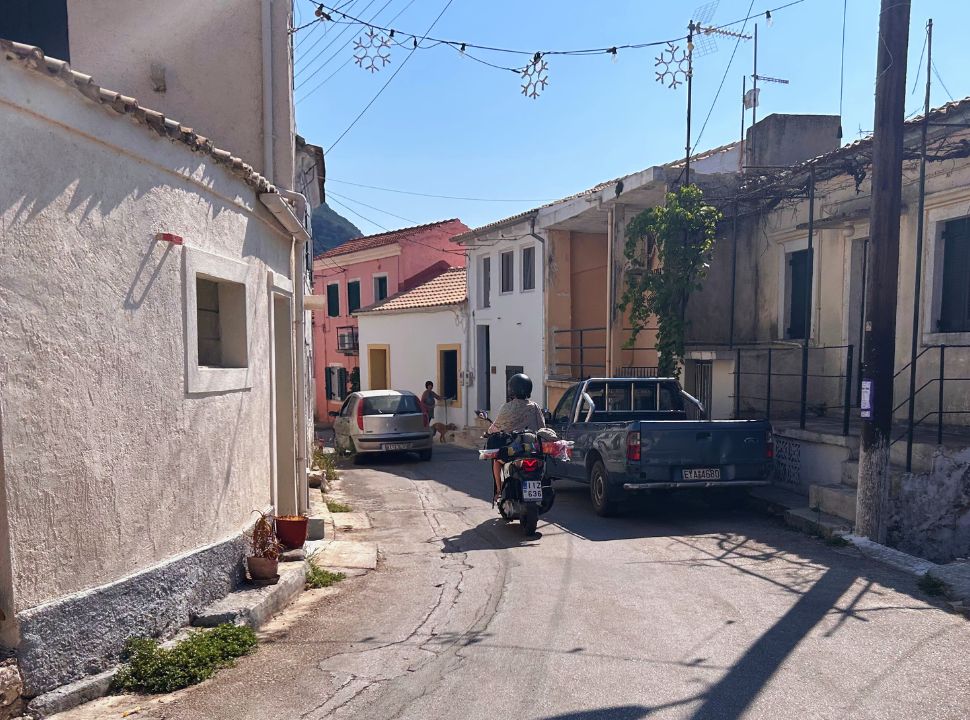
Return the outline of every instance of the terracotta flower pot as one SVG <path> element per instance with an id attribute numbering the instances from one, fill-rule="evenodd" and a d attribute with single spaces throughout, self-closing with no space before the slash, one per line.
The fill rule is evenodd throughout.
<path id="1" fill-rule="evenodd" d="M 282 545 L 288 549 L 295 549 L 303 547 L 308 535 L 308 518 L 304 516 L 289 515 L 276 517 L 276 534 L 279 541 Z"/>
<path id="2" fill-rule="evenodd" d="M 253 583 L 260 585 L 269 585 L 274 584 L 279 581 L 278 568 L 278 560 L 274 558 L 269 558 L 249 556 L 246 560 L 249 573 Z"/>

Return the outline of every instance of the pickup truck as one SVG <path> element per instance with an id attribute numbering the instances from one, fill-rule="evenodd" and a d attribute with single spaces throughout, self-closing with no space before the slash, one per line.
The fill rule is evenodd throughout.
<path id="1" fill-rule="evenodd" d="M 572 462 L 552 462 L 548 473 L 553 477 L 589 483 L 593 508 L 598 515 L 612 515 L 627 496 L 648 491 L 693 488 L 734 488 L 768 484 L 772 468 L 774 450 L 770 423 L 765 420 L 705 420 L 704 406 L 683 390 L 675 378 L 592 378 L 570 386 L 546 421 L 562 439 L 574 441 Z"/>

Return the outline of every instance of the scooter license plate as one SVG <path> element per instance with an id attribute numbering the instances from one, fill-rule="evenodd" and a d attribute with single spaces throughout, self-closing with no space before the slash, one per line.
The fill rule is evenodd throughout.
<path id="1" fill-rule="evenodd" d="M 522 495 L 524 501 L 542 501 L 542 488 L 541 481 L 535 480 L 530 480 L 526 481 L 522 481 Z"/>

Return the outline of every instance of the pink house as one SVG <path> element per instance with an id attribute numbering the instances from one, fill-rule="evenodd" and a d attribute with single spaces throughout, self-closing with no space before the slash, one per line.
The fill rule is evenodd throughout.
<path id="1" fill-rule="evenodd" d="M 465 252 L 450 242 L 452 237 L 468 231 L 468 227 L 456 218 L 351 240 L 316 257 L 313 263 L 313 294 L 325 298 L 325 309 L 313 312 L 313 341 L 317 421 L 330 423 L 329 412 L 338 410 L 352 386 L 359 386 L 359 349 L 356 311 L 397 293 L 406 291 L 452 267 L 465 267 Z M 368 363 L 371 368 L 380 367 L 380 348 L 374 349 Z"/>

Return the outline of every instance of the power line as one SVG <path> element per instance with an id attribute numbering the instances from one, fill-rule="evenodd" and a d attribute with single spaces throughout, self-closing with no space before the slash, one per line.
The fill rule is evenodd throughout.
<path id="1" fill-rule="evenodd" d="M 329 154 L 333 149 L 354 126 L 379 97 L 398 74 L 402 70 L 413 55 L 417 48 L 417 41 L 415 46 L 377 93 L 326 151 Z M 426 37 L 438 22 L 450 6 L 454 0 L 448 0 L 444 6 L 430 26 L 425 34 Z"/>
<path id="2" fill-rule="evenodd" d="M 321 71 L 342 52 L 356 38 L 352 35 L 315 69 L 294 87 L 294 91 L 306 83 Z M 300 71 L 302 73 L 322 54 L 328 49 L 326 47 L 312 59 L 303 65 Z M 388 6 L 394 0 L 387 0 L 384 4 L 370 19 L 374 21 Z M 352 26 L 347 26 L 334 40 L 338 40 L 348 29 L 352 29 Z M 365 8 L 370 6 L 374 0 L 372 0 Z"/>
<path id="3" fill-rule="evenodd" d="M 322 55 L 346 34 L 348 30 L 352 30 L 352 26 L 348 25 L 339 32 L 333 39 L 311 58 L 304 62 L 303 66 L 294 72 L 294 80 L 304 72 Z M 359 12 L 364 13 L 376 0 L 370 0 Z M 353 40 L 353 35 L 347 42 L 336 51 L 337 52 L 348 44 Z M 295 85 L 295 89 L 299 88 L 303 81 Z M 376 19 L 377 13 L 370 19 Z"/>
<path id="4" fill-rule="evenodd" d="M 747 21 L 745 20 L 738 34 L 736 42 L 716 93 L 706 117 L 696 139 L 692 145 L 694 149 L 699 146 L 700 142 L 723 88 L 743 36 Z M 749 17 L 755 0 L 751 0 L 748 11 Z"/>
<path id="5" fill-rule="evenodd" d="M 380 228 L 386 232 L 390 232 L 390 230 L 384 226 L 361 214 L 357 211 L 336 199 L 332 199 L 332 202 L 336 204 L 360 218 L 373 225 Z"/>
<path id="6" fill-rule="evenodd" d="M 413 224 L 417 225 L 419 222 L 390 212 L 338 193 L 331 190 L 327 193 L 328 197 L 335 196 L 349 202 L 351 202 L 382 213 Z"/>
<path id="7" fill-rule="evenodd" d="M 847 19 L 847 4 L 848 0 L 844 0 L 843 11 L 841 49 L 840 73 L 839 109 L 840 123 L 840 139 L 841 137 L 841 120 L 843 113 L 844 79 L 845 57 L 846 17 Z"/>
<path id="8" fill-rule="evenodd" d="M 946 86 L 936 66 L 935 62 L 932 62 L 932 68 L 933 72 L 939 82 L 950 99 L 951 103 L 955 99 Z"/>
<path id="9" fill-rule="evenodd" d="M 346 59 L 344 63 L 322 81 L 304 94 L 300 99 L 296 101 L 297 104 L 306 98 L 328 82 L 341 70 L 348 65 L 354 58 L 353 54 Z M 316 70 L 301 83 L 302 84 L 315 75 L 328 63 L 344 48 L 354 39 L 351 38 L 329 59 L 321 67 Z M 412 6 L 415 0 L 409 0 L 408 4 L 392 18 L 389 22 L 393 22 Z"/>
<path id="10" fill-rule="evenodd" d="M 483 202 L 549 202 L 555 200 L 555 198 L 522 199 L 500 198 L 490 198 L 444 195 L 403 190 L 357 183 L 330 177 L 326 181 L 333 182 L 369 189 L 400 194 L 442 199 Z"/>

